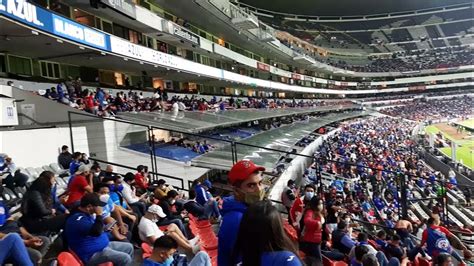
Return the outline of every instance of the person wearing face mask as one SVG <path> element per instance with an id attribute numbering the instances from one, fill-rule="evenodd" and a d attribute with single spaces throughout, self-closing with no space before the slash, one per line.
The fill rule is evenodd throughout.
<path id="1" fill-rule="evenodd" d="M 110 233 L 113 240 L 119 241 L 123 241 L 127 239 L 128 229 L 123 220 L 118 207 L 115 205 L 110 197 L 110 191 L 108 183 L 99 183 L 94 189 L 95 193 L 98 195 L 100 200 L 105 204 L 102 209 L 102 217 L 105 225 L 112 225 Z M 116 225 L 112 224 L 116 223 Z"/>
<path id="2" fill-rule="evenodd" d="M 266 169 L 260 166 L 255 165 L 252 161 L 246 160 L 241 160 L 234 165 L 228 174 L 228 182 L 232 185 L 233 189 L 234 195 L 223 199 L 223 206 L 221 211 L 222 217 L 222 221 L 218 236 L 218 266 L 224 266 L 233 265 L 231 258 L 240 225 L 240 222 L 248 206 L 256 202 L 263 200 L 265 196 L 265 192 L 263 184 L 262 172 Z"/>
<path id="3" fill-rule="evenodd" d="M 198 252 L 200 248 L 198 236 L 188 241 L 182 232 L 175 224 L 171 224 L 167 226 L 165 232 L 160 229 L 157 224 L 160 220 L 166 218 L 166 214 L 164 213 L 162 209 L 159 205 L 153 204 L 148 209 L 146 213 L 142 218 L 138 226 L 138 229 L 140 240 L 149 244 L 152 245 L 156 240 L 164 235 L 167 235 L 174 239 L 178 244 L 183 249 L 194 254 Z"/>
<path id="4" fill-rule="evenodd" d="M 311 184 L 309 184 L 304 187 L 303 196 L 301 197 L 296 198 L 291 208 L 290 207 L 289 217 L 290 215 L 291 219 L 293 222 L 292 224 L 295 229 L 299 230 L 300 226 L 300 222 L 302 218 L 303 211 L 305 207 L 314 196 L 315 194 L 315 186 Z"/>
<path id="5" fill-rule="evenodd" d="M 102 208 L 107 204 L 95 193 L 88 193 L 82 197 L 79 207 L 76 212 L 67 218 L 64 234 L 68 244 L 69 249 L 73 251 L 80 259 L 84 265 L 98 265 L 106 262 L 110 262 L 116 266 L 127 266 L 132 264 L 134 249 L 132 244 L 124 242 L 118 242 L 110 241 L 108 236 L 104 229 L 105 228 L 102 213 Z"/>
<path id="6" fill-rule="evenodd" d="M 177 254 L 176 253 L 178 246 L 178 242 L 171 237 L 172 236 L 164 235 L 158 238 L 157 238 L 153 245 L 153 252 L 151 256 L 147 258 L 143 261 L 142 266 L 171 266 L 174 262 L 174 258 Z M 206 252 L 200 251 L 194 257 L 190 262 L 186 262 L 188 266 L 211 266 L 211 262 L 209 257 Z"/>
<path id="7" fill-rule="evenodd" d="M 317 197 L 312 197 L 303 213 L 303 220 L 299 223 L 301 223 L 301 228 L 300 247 L 303 252 L 307 255 L 315 258 L 317 261 L 322 263 L 321 247 L 322 235 L 322 228 L 325 221 L 324 215 L 323 213 L 324 209 L 324 205 L 322 200 Z"/>

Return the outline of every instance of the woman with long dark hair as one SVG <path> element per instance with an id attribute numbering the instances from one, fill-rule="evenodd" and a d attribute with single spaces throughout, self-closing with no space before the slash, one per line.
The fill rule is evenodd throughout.
<path id="1" fill-rule="evenodd" d="M 304 252 L 309 256 L 313 257 L 322 262 L 321 248 L 322 236 L 322 228 L 325 221 L 324 214 L 324 204 L 322 200 L 318 197 L 313 197 L 310 201 L 303 214 L 303 218 L 301 221 L 301 228 L 302 228 L 300 241 L 300 249 Z"/>
<path id="2" fill-rule="evenodd" d="M 233 255 L 233 261 L 237 262 L 241 261 L 243 266 L 248 266 L 287 265 L 298 266 L 302 264 L 297 256 L 297 252 L 295 247 L 284 231 L 282 222 L 282 218 L 276 207 L 273 206 L 270 201 L 260 201 L 250 206 L 244 214 L 240 224 L 240 227 Z"/>
<path id="3" fill-rule="evenodd" d="M 56 215 L 56 211 L 53 206 L 54 204 L 51 191 L 54 183 L 55 183 L 55 175 L 50 171 L 43 171 L 37 179 L 32 184 L 24 196 L 21 208 L 22 216 L 20 220 L 28 231 L 35 234 L 47 234 L 51 232 L 59 232 L 59 230 L 64 228 L 66 217 L 64 214 Z"/>

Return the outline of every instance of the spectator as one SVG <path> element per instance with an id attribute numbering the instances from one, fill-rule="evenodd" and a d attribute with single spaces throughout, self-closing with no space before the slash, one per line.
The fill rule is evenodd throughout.
<path id="1" fill-rule="evenodd" d="M 393 258 L 397 258 L 400 263 L 406 255 L 404 250 L 400 245 L 400 236 L 395 234 L 395 236 L 394 234 L 386 247 L 385 246 L 384 252 L 389 259 Z"/>
<path id="2" fill-rule="evenodd" d="M 440 253 L 435 260 L 433 265 L 436 266 L 449 266 L 453 265 L 453 262 L 450 254 L 444 253 Z"/>
<path id="3" fill-rule="evenodd" d="M 72 160 L 68 168 L 69 170 L 70 176 L 69 183 L 72 182 L 73 179 L 76 173 L 76 172 L 81 164 L 80 162 L 82 158 L 82 153 L 78 152 L 74 152 L 74 153 L 72 156 Z"/>
<path id="4" fill-rule="evenodd" d="M 132 209 L 133 211 L 141 216 L 145 215 L 146 209 L 146 203 L 145 205 L 147 194 L 143 194 L 142 196 L 138 197 L 136 194 L 135 182 L 135 178 L 133 174 L 131 173 L 127 173 L 124 178 L 122 194 L 123 198 L 128 204 Z"/>
<path id="5" fill-rule="evenodd" d="M 176 208 L 176 202 L 178 198 L 179 194 L 176 190 L 172 190 L 168 192 L 166 197 L 159 202 L 159 206 L 164 210 L 162 211 L 166 214 L 166 218 L 162 219 L 159 224 L 161 226 L 168 225 L 173 223 L 176 224 L 183 234 L 187 235 L 185 225 L 184 227 L 183 219 L 185 215 L 182 211 L 182 208 Z"/>
<path id="6" fill-rule="evenodd" d="M 28 176 L 23 174 L 18 170 L 17 170 L 16 166 L 11 157 L 7 156 L 6 156 L 4 160 L 4 164 L 0 167 L 0 186 L 2 182 L 8 189 L 15 190 L 15 187 L 23 187 L 25 186 L 27 181 L 28 181 Z"/>
<path id="7" fill-rule="evenodd" d="M 350 266 L 363 266 L 363 264 L 362 262 L 365 255 L 368 254 L 369 250 L 367 246 L 363 245 L 359 245 L 354 247 L 354 257 L 352 258 L 350 262 Z"/>
<path id="8" fill-rule="evenodd" d="M 376 256 L 377 254 L 377 250 L 368 243 L 368 235 L 362 232 L 360 233 L 359 233 L 357 237 L 357 242 L 358 240 L 357 246 L 352 249 L 351 250 L 349 254 L 349 258 L 352 259 L 355 257 L 355 248 L 358 246 L 366 246 L 367 248 L 367 254 Z"/>
<path id="9" fill-rule="evenodd" d="M 66 214 L 56 214 L 53 204 L 53 198 L 51 194 L 53 185 L 55 181 L 55 177 L 53 173 L 49 171 L 43 171 L 37 179 L 33 182 L 31 186 L 25 194 L 22 202 L 21 209 L 22 216 L 20 220 L 23 225 L 30 233 L 47 235 L 48 233 L 57 232 L 64 228 L 66 218 Z"/>
<path id="10" fill-rule="evenodd" d="M 72 160 L 72 155 L 69 151 L 69 147 L 67 145 L 63 145 L 61 149 L 61 152 L 58 157 L 58 162 L 60 166 L 64 169 L 69 169 L 69 167 L 73 159 Z"/>
<path id="11" fill-rule="evenodd" d="M 291 220 L 293 221 L 292 225 L 298 230 L 300 229 L 300 222 L 302 218 L 304 208 L 314 196 L 315 194 L 315 186 L 311 184 L 307 184 L 304 188 L 303 195 L 302 197 L 296 199 L 291 207 L 289 216 L 291 216 Z"/>
<path id="12" fill-rule="evenodd" d="M 287 183 L 287 187 L 283 189 L 281 196 L 281 200 L 286 209 L 288 214 L 290 213 L 290 210 L 294 203 L 297 194 L 295 182 L 294 180 L 290 179 Z M 291 215 L 289 215 L 288 218 L 290 224 L 292 224 Z"/>
<path id="13" fill-rule="evenodd" d="M 27 249 L 29 257 L 34 264 L 40 265 L 43 257 L 46 253 L 51 243 L 48 237 L 42 236 L 35 236 L 31 234 L 23 227 L 21 227 L 18 221 L 16 221 L 10 217 L 8 208 L 0 201 L 0 235 L 4 234 L 15 233 L 20 234 Z"/>
<path id="14" fill-rule="evenodd" d="M 154 197 L 159 200 L 160 200 L 166 197 L 166 196 L 169 191 L 174 189 L 172 186 L 168 185 L 166 185 L 166 181 L 163 179 L 161 179 L 157 181 L 157 186 L 155 190 L 154 191 Z"/>
<path id="15" fill-rule="evenodd" d="M 104 225 L 108 228 L 110 228 L 110 232 L 113 240 L 120 241 L 125 241 L 127 238 L 128 228 L 125 224 L 122 218 L 122 213 L 119 207 L 115 205 L 110 197 L 109 185 L 105 183 L 100 183 L 94 187 L 94 191 L 98 196 L 100 200 L 106 204 L 102 208 L 102 218 Z"/>
<path id="16" fill-rule="evenodd" d="M 153 204 L 148 209 L 146 213 L 142 218 L 138 226 L 139 234 L 141 240 L 151 245 L 159 238 L 164 235 L 164 234 L 157 225 L 160 219 L 166 218 L 166 214 L 165 214 L 160 206 Z M 165 234 L 173 238 L 177 242 L 179 246 L 188 251 L 192 252 L 193 254 L 198 252 L 200 248 L 198 243 L 200 238 L 196 237 L 190 240 L 187 240 L 182 231 L 174 224 L 169 224 L 166 228 Z"/>
<path id="17" fill-rule="evenodd" d="M 332 232 L 332 238 L 333 248 L 347 255 L 348 255 L 351 250 L 355 245 L 356 243 L 352 240 L 350 235 L 348 233 L 348 225 L 345 221 L 341 221 L 337 224 L 337 228 L 336 230 Z"/>
<path id="18" fill-rule="evenodd" d="M 141 165 L 140 164 L 137 168 L 137 172 L 135 175 L 135 185 L 137 189 L 137 190 L 140 195 L 146 193 L 146 192 L 148 188 L 148 182 L 147 178 L 145 174 L 145 166 Z"/>
<path id="19" fill-rule="evenodd" d="M 19 234 L 15 233 L 6 234 L 0 233 L 0 264 L 4 266 L 7 262 L 12 261 L 22 266 L 34 266 L 28 255 L 26 247 L 24 244 L 22 239 Z"/>
<path id="20" fill-rule="evenodd" d="M 66 206 L 71 209 L 75 208 L 75 207 L 79 206 L 80 201 L 86 192 L 91 193 L 93 192 L 93 177 L 90 171 L 89 166 L 84 165 L 80 165 L 72 182 L 68 183 L 68 198 L 66 202 Z"/>
<path id="21" fill-rule="evenodd" d="M 452 248 L 451 241 L 455 247 L 463 250 L 465 254 L 470 255 L 466 257 L 471 257 L 471 253 L 465 245 L 454 235 L 446 228 L 442 226 L 439 226 L 439 220 L 430 217 L 427 222 L 427 228 L 423 232 L 420 247 L 426 244 L 427 248 L 427 252 L 435 261 L 437 256 L 441 253 L 446 253 L 452 256 L 460 262 L 462 262 L 461 256 Z M 410 255 L 411 259 L 415 256 L 411 256 Z"/>
<path id="22" fill-rule="evenodd" d="M 310 201 L 303 213 L 303 220 L 299 223 L 301 223 L 301 238 L 300 247 L 302 251 L 309 256 L 314 257 L 318 261 L 322 262 L 321 248 L 322 236 L 322 229 L 325 219 L 323 213 L 324 205 L 322 200 L 317 197 L 313 197 Z"/>
<path id="23" fill-rule="evenodd" d="M 250 265 L 293 265 L 297 266 L 302 264 L 298 258 L 296 248 L 287 236 L 283 229 L 282 218 L 276 207 L 272 206 L 271 202 L 267 201 L 259 201 L 249 207 L 243 215 L 235 244 L 232 261 L 239 261 L 240 257 L 243 266 Z"/>
<path id="24" fill-rule="evenodd" d="M 178 242 L 168 235 L 163 235 L 155 240 L 153 246 L 153 251 L 152 255 L 144 260 L 142 266 L 155 266 L 172 265 L 176 252 L 178 247 Z M 189 266 L 211 266 L 211 261 L 206 252 L 200 251 L 194 257 L 191 261 L 186 264 Z"/>
<path id="25" fill-rule="evenodd" d="M 84 264 L 89 265 L 96 265 L 107 262 L 110 262 L 117 266 L 131 265 L 134 251 L 133 247 L 130 243 L 109 241 L 102 217 L 102 208 L 107 204 L 100 200 L 98 195 L 94 193 L 88 193 L 81 199 L 78 211 L 70 216 L 67 220 L 65 230 L 65 236 L 70 249 L 77 255 Z"/>
<path id="26" fill-rule="evenodd" d="M 196 202 L 203 206 L 204 208 L 205 214 L 208 218 L 212 218 L 212 222 L 217 223 L 221 220 L 221 216 L 219 212 L 217 200 L 213 197 L 209 191 L 210 188 L 212 188 L 212 184 L 209 180 L 205 180 L 202 184 L 197 184 L 195 188 L 196 198 Z"/>
<path id="27" fill-rule="evenodd" d="M 223 216 L 221 226 L 218 235 L 218 264 L 221 266 L 234 265 L 230 258 L 233 250 L 242 217 L 248 206 L 263 199 L 265 195 L 265 191 L 262 183 L 263 179 L 261 173 L 266 169 L 256 165 L 251 161 L 243 160 L 238 162 L 233 166 L 228 175 L 228 181 L 233 187 L 234 195 L 223 199 L 223 203 L 222 212 Z"/>

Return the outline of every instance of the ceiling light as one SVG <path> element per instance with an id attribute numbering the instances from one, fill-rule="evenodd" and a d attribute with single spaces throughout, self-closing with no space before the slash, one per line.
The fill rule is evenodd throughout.
<path id="1" fill-rule="evenodd" d="M 104 52 L 101 52 L 101 56 L 102 54 L 103 56 L 108 55 Z"/>
<path id="2" fill-rule="evenodd" d="M 144 64 L 142 61 L 138 62 L 142 65 Z"/>
<path id="3" fill-rule="evenodd" d="M 39 35 L 39 32 L 38 32 L 34 30 L 33 30 L 30 32 L 34 35 Z"/>
<path id="4" fill-rule="evenodd" d="M 81 46 L 79 46 L 79 49 L 84 50 L 85 50 L 85 47 Z"/>
<path id="5" fill-rule="evenodd" d="M 59 39 L 55 40 L 59 43 L 63 43 L 63 41 Z"/>
<path id="6" fill-rule="evenodd" d="M 128 58 L 123 58 L 124 61 L 128 61 Z"/>

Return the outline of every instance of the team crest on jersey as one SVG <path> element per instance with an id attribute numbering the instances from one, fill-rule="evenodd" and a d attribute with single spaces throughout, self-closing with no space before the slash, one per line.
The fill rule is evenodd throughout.
<path id="1" fill-rule="evenodd" d="M 449 250 L 450 246 L 450 244 L 448 240 L 444 238 L 440 239 L 438 239 L 435 244 L 436 247 L 443 250 Z"/>

